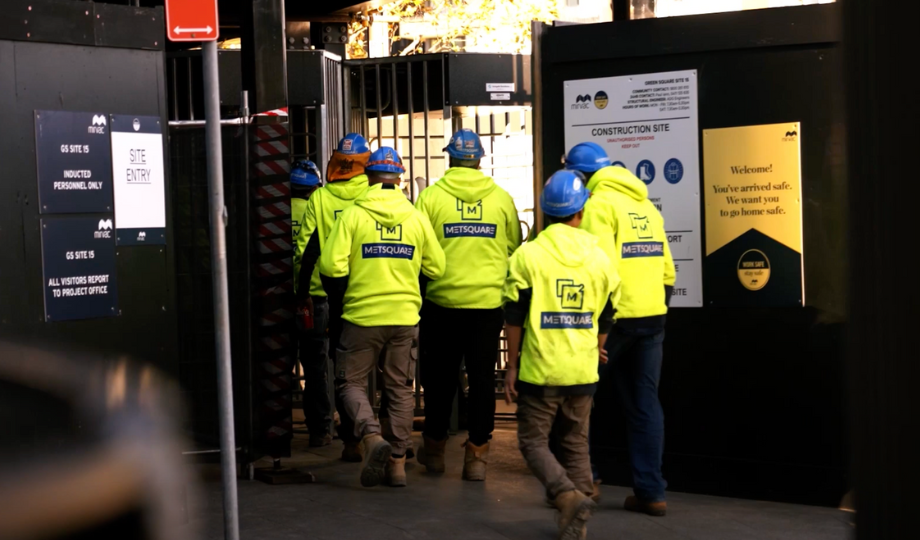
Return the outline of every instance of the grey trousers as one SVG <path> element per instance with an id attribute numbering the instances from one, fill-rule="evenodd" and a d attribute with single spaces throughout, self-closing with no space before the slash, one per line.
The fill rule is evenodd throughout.
<path id="1" fill-rule="evenodd" d="M 336 378 L 339 382 L 338 388 L 345 410 L 355 424 L 355 435 L 358 439 L 371 434 L 382 434 L 387 441 L 391 443 L 394 455 L 403 455 L 409 446 L 414 417 L 414 381 L 417 357 L 417 327 L 393 326 L 361 327 L 343 320 L 343 329 L 336 357 Z M 368 377 L 377 368 L 379 355 L 385 346 L 386 350 L 381 367 L 387 401 L 387 411 L 390 419 L 388 432 L 382 433 L 367 394 Z"/>
<path id="2" fill-rule="evenodd" d="M 586 494 L 593 493 L 593 481 L 589 454 L 588 433 L 590 413 L 593 401 L 593 396 L 568 396 L 538 397 L 522 394 L 517 397 L 517 410 L 519 447 L 531 471 L 543 483 L 552 499 L 566 491 L 579 490 Z M 558 460 L 549 447 L 549 436 L 555 427 L 559 443 Z"/>

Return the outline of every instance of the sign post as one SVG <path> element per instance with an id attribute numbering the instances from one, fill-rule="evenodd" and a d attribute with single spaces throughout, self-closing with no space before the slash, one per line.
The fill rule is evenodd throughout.
<path id="1" fill-rule="evenodd" d="M 207 158 L 208 162 L 209 209 L 215 338 L 217 354 L 222 476 L 224 488 L 224 516 L 225 540 L 239 540 L 238 505 L 236 479 L 236 465 L 230 339 L 228 281 L 225 229 L 226 225 L 226 210 L 224 202 L 217 46 L 216 41 L 218 34 L 217 0 L 166 0 L 167 36 L 172 41 L 202 41 Z"/>

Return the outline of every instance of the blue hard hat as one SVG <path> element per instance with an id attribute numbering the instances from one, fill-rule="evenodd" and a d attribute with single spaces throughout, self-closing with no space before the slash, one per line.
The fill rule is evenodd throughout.
<path id="1" fill-rule="evenodd" d="M 565 217 L 575 214 L 583 208 L 589 196 L 585 183 L 584 175 L 580 171 L 564 170 L 556 171 L 547 181 L 540 198 L 540 206 L 545 214 L 556 217 Z"/>
<path id="2" fill-rule="evenodd" d="M 402 163 L 401 159 L 397 152 L 393 148 L 387 147 L 381 147 L 371 154 L 365 166 L 365 170 L 370 172 L 393 173 L 401 174 L 405 172 L 405 168 Z"/>
<path id="3" fill-rule="evenodd" d="M 353 155 L 366 153 L 370 151 L 369 147 L 366 140 L 362 135 L 355 133 L 350 133 L 340 140 L 336 151 L 342 154 L 349 155 Z"/>
<path id="4" fill-rule="evenodd" d="M 290 175 L 291 184 L 295 186 L 310 187 L 320 185 L 321 181 L 321 175 L 319 169 L 312 161 L 306 160 L 299 160 L 292 165 Z"/>
<path id="5" fill-rule="evenodd" d="M 447 146 L 443 149 L 450 156 L 456 159 L 467 160 L 478 160 L 482 158 L 485 153 L 478 135 L 470 129 L 461 129 L 452 136 Z"/>
<path id="6" fill-rule="evenodd" d="M 611 165 L 611 162 L 605 150 L 598 144 L 591 142 L 584 142 L 576 145 L 571 149 L 565 157 L 565 168 L 571 170 L 576 170 L 587 173 L 593 173 L 600 169 Z"/>

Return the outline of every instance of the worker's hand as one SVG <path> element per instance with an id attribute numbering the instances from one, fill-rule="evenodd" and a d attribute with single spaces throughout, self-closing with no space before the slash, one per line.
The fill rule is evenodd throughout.
<path id="1" fill-rule="evenodd" d="M 607 364 L 609 359 L 608 358 L 607 351 L 604 347 L 599 347 L 598 352 L 599 350 L 599 363 L 602 364 Z"/>
<path id="2" fill-rule="evenodd" d="M 517 379 L 517 367 L 509 367 L 506 371 L 504 381 L 504 386 L 505 400 L 508 405 L 512 404 L 513 400 L 518 395 L 515 388 L 515 384 Z"/>
<path id="3" fill-rule="evenodd" d="M 311 296 L 308 293 L 304 298 L 301 304 L 304 310 L 308 312 L 312 315 L 315 316 L 314 308 L 314 304 Z"/>

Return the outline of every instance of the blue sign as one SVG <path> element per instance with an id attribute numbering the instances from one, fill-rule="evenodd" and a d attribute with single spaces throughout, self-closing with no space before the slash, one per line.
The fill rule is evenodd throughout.
<path id="1" fill-rule="evenodd" d="M 610 165 L 612 166 L 616 166 L 624 168 L 627 168 L 625 164 L 623 162 L 619 161 L 615 161 Z"/>
<path id="2" fill-rule="evenodd" d="M 40 214 L 113 212 L 113 197 L 111 149 L 107 114 L 91 113 L 64 111 L 35 111 L 36 162 L 40 208 Z"/>
<path id="3" fill-rule="evenodd" d="M 117 316 L 116 255 L 115 233 L 112 214 L 91 217 L 73 216 L 41 219 L 42 260 L 46 322 Z"/>
<path id="4" fill-rule="evenodd" d="M 663 172 L 665 180 L 671 184 L 676 184 L 682 180 L 684 170 L 681 162 L 677 158 L 672 158 L 667 161 L 664 168 L 664 172 Z"/>
<path id="5" fill-rule="evenodd" d="M 641 160 L 637 166 L 636 172 L 636 176 L 647 185 L 652 183 L 655 178 L 656 173 L 654 164 L 648 160 Z"/>

